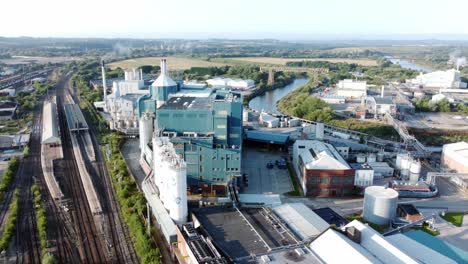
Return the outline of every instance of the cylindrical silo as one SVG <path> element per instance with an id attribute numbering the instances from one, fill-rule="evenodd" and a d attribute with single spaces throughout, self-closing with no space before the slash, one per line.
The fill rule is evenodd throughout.
<path id="1" fill-rule="evenodd" d="M 187 187 L 186 170 L 186 166 L 184 161 L 175 156 L 172 162 L 171 166 L 172 172 L 170 176 L 172 178 L 168 184 L 168 188 L 170 191 L 170 200 L 171 206 L 170 204 L 169 214 L 172 219 L 178 224 L 182 224 L 186 222 L 188 214 L 187 201 Z"/>
<path id="2" fill-rule="evenodd" d="M 363 210 L 363 214 L 364 220 L 368 221 L 375 224 L 382 225 L 388 225 L 390 221 L 394 219 L 396 215 L 397 204 L 398 200 L 398 192 L 390 188 L 386 188 L 381 186 L 370 186 L 365 189 L 364 201 Z"/>
<path id="3" fill-rule="evenodd" d="M 385 156 L 384 153 L 380 152 L 377 154 L 377 161 L 379 162 L 383 162 Z"/>
<path id="4" fill-rule="evenodd" d="M 358 163 L 365 163 L 366 161 L 366 155 L 364 154 L 358 154 L 356 157 L 357 164 Z"/>
<path id="5" fill-rule="evenodd" d="M 410 168 L 410 172 L 409 179 L 411 183 L 417 183 L 419 180 L 420 175 L 421 171 L 421 164 L 419 160 L 413 160 L 411 163 Z"/>
<path id="6" fill-rule="evenodd" d="M 323 140 L 324 138 L 324 123 L 322 122 L 317 122 L 316 125 L 316 139 Z"/>
<path id="7" fill-rule="evenodd" d="M 152 137 L 153 129 L 153 120 L 149 113 L 144 113 L 140 120 L 139 130 L 140 144 L 140 148 L 142 154 L 143 152 L 145 147 L 150 141 Z"/>
<path id="8" fill-rule="evenodd" d="M 411 159 L 407 154 L 406 156 L 402 157 L 401 160 L 401 165 L 400 169 L 403 171 L 404 170 L 408 170 L 410 169 Z"/>
<path id="9" fill-rule="evenodd" d="M 249 120 L 249 113 L 245 108 L 243 111 L 243 122 L 248 122 Z"/>
<path id="10" fill-rule="evenodd" d="M 367 162 L 376 162 L 376 155 L 374 153 L 370 153 L 367 158 Z"/>

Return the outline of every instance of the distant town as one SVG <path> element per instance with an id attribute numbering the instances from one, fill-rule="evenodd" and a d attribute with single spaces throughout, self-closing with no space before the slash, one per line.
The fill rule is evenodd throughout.
<path id="1" fill-rule="evenodd" d="M 301 43 L 276 40 L 92 39 L 68 39 L 2 38 L 0 44 L 0 260 L 9 263 L 275 263 L 468 263 L 468 43 L 406 41 L 305 42 Z"/>

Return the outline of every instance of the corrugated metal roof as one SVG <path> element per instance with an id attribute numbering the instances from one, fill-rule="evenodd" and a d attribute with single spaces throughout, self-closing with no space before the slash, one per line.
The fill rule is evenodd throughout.
<path id="1" fill-rule="evenodd" d="M 458 263 L 453 260 L 423 245 L 408 237 L 403 234 L 398 234 L 386 237 L 389 242 L 403 251 L 407 254 L 423 263 L 453 264 Z"/>
<path id="2" fill-rule="evenodd" d="M 43 127 L 41 144 L 60 144 L 61 140 L 58 131 L 58 125 L 56 104 L 52 102 L 46 102 L 44 103 L 43 114 Z"/>
<path id="3" fill-rule="evenodd" d="M 76 104 L 65 104 L 64 107 L 68 126 L 71 131 L 76 130 L 87 130 L 88 126 L 86 121 L 81 111 L 80 107 Z"/>
<path id="4" fill-rule="evenodd" d="M 418 242 L 435 251 L 452 259 L 458 263 L 468 263 L 468 252 L 463 250 L 448 243 L 444 241 L 419 230 L 415 231 L 411 231 L 403 234 L 406 236 Z"/>
<path id="5" fill-rule="evenodd" d="M 273 208 L 273 210 L 282 220 L 286 222 L 289 227 L 303 240 L 310 239 L 316 237 L 326 230 L 330 225 L 320 217 L 309 208 L 302 203 L 288 203 Z"/>
<path id="6" fill-rule="evenodd" d="M 312 169 L 329 170 L 347 170 L 352 168 L 348 164 L 332 145 L 316 140 L 297 140 L 294 145 L 294 147 L 304 163 L 307 169 L 314 170 Z"/>

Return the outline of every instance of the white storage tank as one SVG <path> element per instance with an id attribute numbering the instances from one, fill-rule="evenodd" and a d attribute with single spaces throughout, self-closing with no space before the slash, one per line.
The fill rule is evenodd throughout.
<path id="1" fill-rule="evenodd" d="M 411 161 L 412 161 L 410 156 L 407 155 L 401 158 L 401 162 L 400 169 L 403 170 L 408 170 L 410 169 Z"/>
<path id="2" fill-rule="evenodd" d="M 249 120 L 249 111 L 245 109 L 243 111 L 243 122 L 248 122 Z"/>
<path id="3" fill-rule="evenodd" d="M 398 200 L 398 192 L 390 188 L 386 188 L 381 186 L 370 186 L 365 189 L 364 201 L 363 210 L 363 214 L 364 220 L 368 221 L 375 224 L 382 225 L 388 225 L 390 221 L 394 219 L 396 215 L 397 204 Z"/>
<path id="4" fill-rule="evenodd" d="M 370 153 L 367 158 L 367 162 L 376 162 L 376 155 L 374 153 Z"/>
<path id="5" fill-rule="evenodd" d="M 316 125 L 316 139 L 323 140 L 324 138 L 324 123 L 322 122 L 317 122 Z"/>
<path id="6" fill-rule="evenodd" d="M 377 161 L 379 162 L 383 162 L 384 161 L 384 157 L 385 157 L 384 153 L 380 152 L 377 154 Z"/>
<path id="7" fill-rule="evenodd" d="M 152 137 L 153 129 L 153 119 L 149 113 L 144 113 L 140 120 L 139 130 L 140 144 L 140 149 L 142 154 L 145 147 L 150 141 Z"/>
<path id="8" fill-rule="evenodd" d="M 366 155 L 364 154 L 358 154 L 356 157 L 357 164 L 358 163 L 365 163 L 366 161 Z"/>
<path id="9" fill-rule="evenodd" d="M 419 180 L 420 175 L 421 171 L 421 164 L 419 160 L 413 160 L 411 163 L 409 171 L 410 171 L 409 180 L 412 183 L 417 183 Z"/>

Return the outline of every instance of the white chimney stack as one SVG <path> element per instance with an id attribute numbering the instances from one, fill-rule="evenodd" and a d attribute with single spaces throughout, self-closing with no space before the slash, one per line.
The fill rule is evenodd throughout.
<path id="1" fill-rule="evenodd" d="M 142 68 L 140 68 L 140 80 L 143 80 L 143 75 Z"/>
<path id="2" fill-rule="evenodd" d="M 381 93 L 381 98 L 385 97 L 384 96 L 384 90 L 385 86 L 383 85 L 382 84 Z"/>
<path id="3" fill-rule="evenodd" d="M 103 92 L 104 107 L 105 111 L 107 109 L 106 105 L 107 91 L 106 79 L 105 64 L 104 60 L 102 60 L 101 63 L 102 76 Z"/>
<path id="4" fill-rule="evenodd" d="M 164 58 L 162 59 L 161 60 L 161 64 L 160 66 L 161 70 L 161 74 L 167 75 L 167 63 L 165 58 Z"/>

